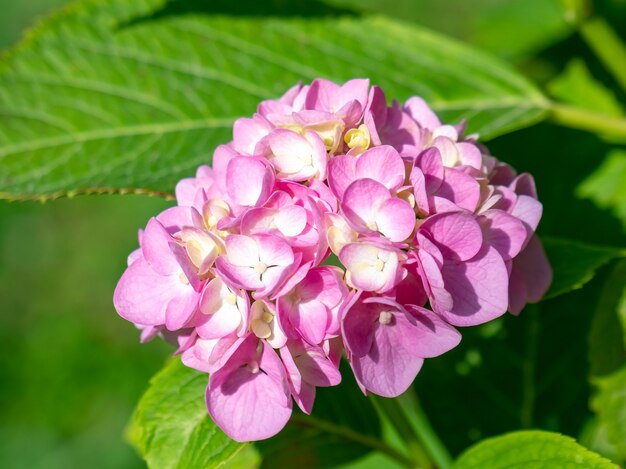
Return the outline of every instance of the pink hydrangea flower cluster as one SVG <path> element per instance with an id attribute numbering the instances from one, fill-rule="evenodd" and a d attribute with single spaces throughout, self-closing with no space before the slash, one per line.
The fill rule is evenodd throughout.
<path id="1" fill-rule="evenodd" d="M 292 399 L 306 414 L 312 411 L 316 387 L 337 385 L 340 381 L 339 362 L 344 351 L 362 391 L 392 397 L 408 389 L 426 358 L 435 357 L 457 346 L 461 337 L 455 326 L 471 326 L 491 321 L 508 311 L 517 315 L 526 303 L 540 300 L 551 280 L 551 271 L 535 231 L 543 211 L 531 175 L 517 173 L 491 155 L 470 136 L 464 136 L 464 125 L 444 125 L 420 97 L 389 106 L 381 89 L 360 78 L 340 86 L 321 78 L 306 86 L 297 85 L 279 99 L 261 102 L 255 115 L 235 121 L 232 142 L 215 149 L 212 169 L 202 165 L 194 178 L 181 180 L 176 189 L 177 205 L 152 218 L 139 236 L 140 248 L 129 256 L 128 267 L 115 290 L 114 303 L 119 314 L 142 329 L 142 341 L 160 335 L 177 343 L 184 364 L 210 374 L 205 403 L 212 418 L 233 440 L 246 441 L 268 438 L 281 430 L 292 414 Z"/>

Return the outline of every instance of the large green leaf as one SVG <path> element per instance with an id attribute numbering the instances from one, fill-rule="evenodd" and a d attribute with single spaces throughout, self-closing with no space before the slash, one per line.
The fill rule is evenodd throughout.
<path id="1" fill-rule="evenodd" d="M 161 469 L 170 468 L 209 468 L 216 467 L 236 456 L 246 445 L 235 442 L 226 436 L 212 421 L 207 412 L 203 398 L 208 379 L 206 374 L 199 373 L 184 366 L 179 359 L 173 359 L 156 375 L 152 378 L 150 387 L 140 400 L 127 431 L 128 438 L 146 461 L 148 466 Z"/>
<path id="2" fill-rule="evenodd" d="M 626 365 L 622 369 L 610 375 L 593 380 L 599 389 L 592 402 L 592 406 L 598 415 L 598 420 L 606 429 L 609 441 L 614 445 L 618 452 L 622 461 L 626 461 Z"/>
<path id="3" fill-rule="evenodd" d="M 469 129 L 490 137 L 533 123 L 545 114 L 545 99 L 529 82 L 498 60 L 416 26 L 375 16 L 360 16 L 311 1 L 280 2 L 227 1 L 97 0 L 76 3 L 35 29 L 21 45 L 5 57 L 0 65 L 0 197 L 18 199 L 104 191 L 171 191 L 179 177 L 191 175 L 198 164 L 208 163 L 215 145 L 230 140 L 233 119 L 254 112 L 257 103 L 264 98 L 277 97 L 293 84 L 320 76 L 342 81 L 354 77 L 368 77 L 387 91 L 388 96 L 402 100 L 416 94 L 423 95 L 444 118 L 453 122 L 465 117 L 469 119 Z"/>
<path id="4" fill-rule="evenodd" d="M 485 440 L 466 451 L 453 465 L 453 469 L 501 469 L 513 467 L 523 469 L 546 469 L 550 468 L 569 469 L 619 469 L 616 465 L 576 443 L 574 439 L 555 433 L 540 431 L 521 431 Z"/>
<path id="5" fill-rule="evenodd" d="M 617 248 L 591 245 L 574 241 L 552 238 L 544 238 L 543 243 L 554 272 L 554 280 L 545 298 L 554 297 L 572 290 L 580 288 L 592 279 L 598 269 L 613 259 L 626 256 L 626 250 Z"/>

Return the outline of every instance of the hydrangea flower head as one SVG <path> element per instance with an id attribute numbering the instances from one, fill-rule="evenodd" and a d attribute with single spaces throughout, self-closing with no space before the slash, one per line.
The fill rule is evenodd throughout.
<path id="1" fill-rule="evenodd" d="M 542 212 L 532 177 L 496 160 L 473 136 L 464 135 L 464 124 L 444 125 L 421 97 L 389 105 L 381 89 L 360 78 L 340 85 L 319 78 L 309 85 L 296 85 L 280 98 L 260 103 L 256 114 L 235 121 L 232 141 L 215 149 L 212 168 L 201 166 L 194 177 L 180 181 L 176 188 L 177 205 L 152 218 L 139 236 L 140 248 L 129 256 L 128 267 L 115 290 L 114 303 L 119 315 L 140 327 L 143 341 L 160 335 L 175 343 L 185 365 L 210 374 L 205 398 L 209 414 L 223 431 L 238 442 L 265 439 L 279 432 L 289 420 L 294 402 L 305 414 L 313 411 L 316 387 L 337 385 L 341 380 L 338 363 L 344 354 L 363 392 L 392 397 L 403 393 L 411 384 L 425 361 L 457 346 L 461 338 L 458 327 L 482 324 L 509 312 L 517 315 L 527 302 L 538 302 L 551 282 L 551 270 L 535 232 Z"/>

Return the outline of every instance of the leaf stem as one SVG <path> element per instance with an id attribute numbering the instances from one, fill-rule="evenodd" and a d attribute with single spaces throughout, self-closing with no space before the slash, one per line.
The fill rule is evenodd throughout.
<path id="1" fill-rule="evenodd" d="M 626 142 L 626 118 L 617 118 L 582 108 L 553 102 L 549 109 L 551 111 L 550 118 L 555 123 L 568 127 L 592 132 L 609 137 L 617 138 Z"/>
<path id="2" fill-rule="evenodd" d="M 291 423 L 304 427 L 314 428 L 326 432 L 335 434 L 347 439 L 371 448 L 385 454 L 407 468 L 418 469 L 419 467 L 410 459 L 406 456 L 377 438 L 359 433 L 349 428 L 345 427 L 311 416 L 307 416 L 295 414 L 291 417 Z"/>
<path id="3" fill-rule="evenodd" d="M 426 467 L 436 467 L 440 469 L 448 469 L 452 463 L 452 458 L 442 442 L 430 424 L 413 389 L 409 388 L 405 393 L 394 399 L 389 399 L 373 396 L 377 404 L 383 409 L 416 457 L 420 459 Z"/>
<path id="4" fill-rule="evenodd" d="M 379 412 L 391 425 L 398 435 L 403 441 L 406 448 L 417 465 L 424 469 L 433 469 L 433 464 L 414 430 L 413 430 L 405 411 L 398 401 L 399 398 L 386 398 L 374 395 L 369 395 L 372 401 Z"/>
<path id="5" fill-rule="evenodd" d="M 593 52 L 624 90 L 626 91 L 626 47 L 618 35 L 604 18 L 598 17 L 594 17 L 581 23 L 579 29 L 581 36 Z"/>

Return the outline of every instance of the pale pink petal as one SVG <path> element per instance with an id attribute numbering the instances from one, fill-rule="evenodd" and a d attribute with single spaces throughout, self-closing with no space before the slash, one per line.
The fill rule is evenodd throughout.
<path id="1" fill-rule="evenodd" d="M 288 266 L 294 264 L 294 255 L 292 250 L 288 243 L 283 238 L 273 235 L 267 235 L 261 234 L 253 236 L 258 246 L 258 260 L 267 266 Z"/>
<path id="2" fill-rule="evenodd" d="M 328 171 L 329 171 L 328 182 L 331 189 L 336 197 L 340 200 L 342 200 L 346 189 L 356 178 L 356 160 L 353 156 L 347 155 L 337 155 L 330 160 Z"/>
<path id="3" fill-rule="evenodd" d="M 229 235 L 225 242 L 228 255 L 228 261 L 232 264 L 238 266 L 243 266 L 254 267 L 259 261 L 259 246 L 253 237 L 238 235 Z"/>
<path id="4" fill-rule="evenodd" d="M 382 203 L 391 197 L 387 187 L 372 179 L 359 179 L 352 183 L 346 190 L 341 206 L 347 218 L 356 230 L 364 230 L 379 231 L 376 222 L 376 218 L 378 210 Z"/>
<path id="5" fill-rule="evenodd" d="M 274 185 L 275 179 L 273 170 L 261 160 L 253 157 L 234 157 L 228 163 L 226 175 L 226 187 L 230 198 L 237 204 L 243 206 L 256 206 L 261 204 L 266 201 L 269 196 Z"/>
<path id="6" fill-rule="evenodd" d="M 233 146 L 236 151 L 243 155 L 253 155 L 257 144 L 261 139 L 271 132 L 272 126 L 266 119 L 259 115 L 255 115 L 252 119 L 248 118 L 241 118 L 236 120 L 233 127 Z"/>
<path id="7" fill-rule="evenodd" d="M 439 119 L 422 98 L 418 97 L 412 97 L 405 102 L 404 110 L 410 114 L 412 118 L 418 122 L 420 126 L 429 130 L 432 130 L 438 127 L 442 124 Z"/>
<path id="8" fill-rule="evenodd" d="M 216 268 L 221 277 L 235 288 L 239 288 L 251 290 L 255 290 L 263 288 L 265 286 L 261 279 L 259 274 L 252 267 L 238 266 L 231 264 L 223 257 L 218 257 L 216 260 Z"/>
<path id="9" fill-rule="evenodd" d="M 375 180 L 383 185 L 391 191 L 395 191 L 403 184 L 405 177 L 405 167 L 402 159 L 396 150 L 392 147 L 387 145 L 371 148 L 363 153 L 356 162 L 356 178 L 367 178 Z"/>
<path id="10" fill-rule="evenodd" d="M 307 222 L 307 217 L 306 210 L 302 207 L 298 205 L 289 205 L 279 210 L 275 220 L 276 226 L 281 233 L 285 236 L 297 236 L 305 229 Z"/>
<path id="11" fill-rule="evenodd" d="M 167 328 L 172 331 L 185 327 L 193 315 L 197 308 L 200 296 L 196 291 L 191 288 L 187 288 L 169 301 L 166 310 L 166 320 L 165 324 Z"/>
<path id="12" fill-rule="evenodd" d="M 400 242 L 411 236 L 415 227 L 416 221 L 415 213 L 407 201 L 397 198 L 391 198 L 384 201 L 378 210 L 375 218 L 375 222 L 379 232 L 393 242 Z"/>
<path id="13" fill-rule="evenodd" d="M 170 247 L 170 244 L 175 244 L 175 240 L 171 237 L 160 222 L 155 218 L 151 218 L 148 223 L 142 237 L 142 242 L 141 247 L 144 258 L 156 272 L 162 275 L 170 275 L 180 270 L 180 267 Z"/>

